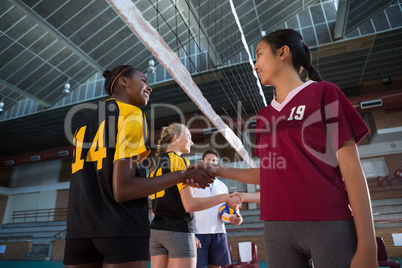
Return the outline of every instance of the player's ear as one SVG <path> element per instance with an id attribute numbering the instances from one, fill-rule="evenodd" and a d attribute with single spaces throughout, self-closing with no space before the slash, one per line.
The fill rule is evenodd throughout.
<path id="1" fill-rule="evenodd" d="M 177 143 L 179 140 L 179 135 L 178 134 L 174 134 L 172 140 L 172 142 Z"/>
<path id="2" fill-rule="evenodd" d="M 290 52 L 290 48 L 286 45 L 282 46 L 279 50 L 279 56 L 283 59 L 287 58 Z"/>
<path id="3" fill-rule="evenodd" d="M 120 80 L 124 86 L 130 86 L 128 79 L 124 78 L 126 77 L 121 77 Z"/>

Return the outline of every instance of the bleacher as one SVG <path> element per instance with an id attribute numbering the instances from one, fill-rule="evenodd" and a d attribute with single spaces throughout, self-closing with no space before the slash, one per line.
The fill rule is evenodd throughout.
<path id="1" fill-rule="evenodd" d="M 249 210 L 243 210 L 242 209 L 241 214 L 243 218 L 243 222 L 241 225 L 237 226 L 233 224 L 226 224 L 227 235 L 230 236 L 237 236 L 258 235 L 262 235 L 263 233 L 263 223 L 260 219 L 260 210 L 258 209 L 251 209 Z"/>
<path id="2" fill-rule="evenodd" d="M 39 261 L 50 260 L 52 253 L 52 241 L 60 239 L 64 239 L 64 232 L 66 229 L 66 223 L 65 219 L 66 213 L 66 208 L 56 209 L 43 209 L 37 210 L 13 211 L 12 222 L 3 224 L 0 225 L 0 244 L 7 247 L 7 254 L 4 256 L 0 256 L 0 259 L 18 259 L 34 261 Z M 17 252 L 19 247 L 21 252 Z"/>
<path id="3" fill-rule="evenodd" d="M 51 222 L 37 222 L 15 223 L 0 224 L 0 242 L 8 241 L 8 242 L 25 240 L 23 238 L 28 238 L 33 241 L 33 244 L 49 244 L 51 240 L 55 239 L 55 235 L 61 231 L 66 229 L 66 221 L 53 221 Z"/>

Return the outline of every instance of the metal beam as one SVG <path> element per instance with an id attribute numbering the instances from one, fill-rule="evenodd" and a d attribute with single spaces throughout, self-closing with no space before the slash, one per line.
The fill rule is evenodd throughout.
<path id="1" fill-rule="evenodd" d="M 13 85 L 12 85 L 5 81 L 1 80 L 0 81 L 0 85 L 2 85 L 9 88 L 10 89 L 19 93 L 20 94 L 25 96 L 46 107 L 47 108 L 51 107 L 52 105 L 30 94 Z"/>
<path id="2" fill-rule="evenodd" d="M 218 54 L 213 45 L 212 41 L 211 41 L 206 29 L 203 25 L 200 19 L 197 15 L 197 14 L 193 5 L 190 1 L 182 0 L 178 0 L 178 4 L 182 9 L 183 10 L 189 9 L 189 17 L 190 21 L 196 22 L 187 26 L 191 29 L 190 26 L 196 28 L 194 32 L 192 29 L 192 33 L 195 37 L 196 35 L 197 29 L 200 36 L 200 40 L 203 44 L 205 48 L 208 48 L 208 54 L 212 62 L 215 66 L 220 66 L 222 63 Z M 183 21 L 183 23 L 187 23 L 187 21 Z M 185 15 L 183 11 L 183 16 Z"/>
<path id="3" fill-rule="evenodd" d="M 101 73 L 103 72 L 103 67 L 96 62 L 92 59 L 78 47 L 67 38 L 51 25 L 45 21 L 42 17 L 39 16 L 35 13 L 25 4 L 18 0 L 8 0 L 13 4 L 21 10 L 38 24 L 51 34 L 56 38 L 62 42 L 70 49 L 81 58 L 91 66 L 97 71 Z"/>
<path id="4" fill-rule="evenodd" d="M 334 36 L 333 34 L 334 40 L 336 40 L 343 39 L 345 34 L 346 29 L 347 19 L 349 11 L 350 4 L 350 0 L 339 0 L 338 5 L 337 17 L 336 19 L 334 31 Z"/>

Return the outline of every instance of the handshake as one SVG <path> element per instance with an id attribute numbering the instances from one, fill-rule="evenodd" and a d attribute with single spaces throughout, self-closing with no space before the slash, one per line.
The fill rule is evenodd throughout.
<path id="1" fill-rule="evenodd" d="M 220 168 L 223 168 L 217 164 L 205 163 L 199 163 L 197 164 L 193 164 L 187 167 L 187 170 L 184 170 L 183 172 L 185 179 L 185 184 L 189 186 L 205 189 L 207 187 L 214 181 Z M 243 200 L 241 196 L 238 192 L 234 192 L 226 197 L 226 202 L 231 209 L 236 210 L 241 208 Z"/>
<path id="2" fill-rule="evenodd" d="M 234 210 L 238 210 L 242 207 L 243 199 L 240 193 L 239 193 L 235 191 L 229 195 L 228 196 L 226 202 L 229 207 Z"/>
<path id="3" fill-rule="evenodd" d="M 243 221 L 243 219 L 239 212 L 240 207 L 241 208 L 243 200 L 241 196 L 242 195 L 237 192 L 233 192 L 233 193 L 227 196 L 226 205 L 235 211 L 236 212 L 227 216 L 227 220 L 224 219 L 225 222 L 229 222 L 235 225 L 240 225 Z"/>
<path id="4" fill-rule="evenodd" d="M 189 186 L 205 189 L 207 187 L 214 181 L 217 175 L 218 169 L 222 167 L 220 166 L 215 164 L 205 163 L 200 163 L 196 164 L 193 164 L 187 167 L 187 170 L 183 170 L 182 172 L 185 180 L 184 183 Z"/>

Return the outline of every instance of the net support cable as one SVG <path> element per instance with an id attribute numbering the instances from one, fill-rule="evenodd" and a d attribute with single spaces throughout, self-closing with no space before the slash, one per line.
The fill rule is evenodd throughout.
<path id="1" fill-rule="evenodd" d="M 196 38 L 192 35 L 190 30 L 191 26 L 189 20 L 186 24 L 186 20 L 179 12 L 179 16 L 186 27 L 189 35 L 188 46 L 190 48 L 191 39 L 194 43 L 194 44 L 198 49 L 201 53 L 201 49 L 198 42 L 196 42 Z M 177 42 L 178 42 L 186 55 L 192 67 L 200 74 L 196 64 L 191 59 L 191 53 L 185 49 L 185 46 L 175 33 Z M 159 15 L 174 34 L 173 28 L 169 24 L 167 20 L 163 16 L 159 10 L 158 7 L 153 4 L 151 0 L 149 0 L 150 4 L 157 10 L 157 16 Z M 214 70 L 212 72 L 219 84 L 222 90 L 225 94 L 228 99 L 232 100 L 225 88 L 221 83 Z M 216 101 L 221 105 L 221 108 L 228 117 L 230 117 L 229 113 L 226 110 L 222 105 L 217 97 L 212 89 L 208 86 L 214 96 Z M 246 123 L 242 120 L 241 113 L 242 104 L 240 107 L 238 105 L 237 110 L 241 112 L 237 113 L 238 119 L 242 122 L 246 129 L 247 129 Z M 224 79 L 228 82 L 230 81 L 225 72 L 223 68 L 220 72 Z M 237 98 L 237 103 L 241 102 L 234 91 L 228 91 L 234 94 L 234 98 Z M 234 126 L 240 135 L 243 136 L 242 132 L 241 132 L 236 123 Z M 200 77 L 203 80 L 204 84 L 208 85 L 207 80 L 206 82 L 202 74 Z M 236 111 L 236 109 L 232 101 L 229 102 Z M 177 6 L 171 1 L 172 5 L 174 6 L 177 12 Z M 208 61 L 204 54 L 203 56 L 206 61 Z M 200 24 L 199 20 L 194 20 L 199 24 Z M 249 81 L 246 77 L 244 80 Z M 189 11 L 190 13 L 190 9 L 188 5 Z M 257 112 L 258 110 L 254 111 Z M 158 27 L 157 30 L 158 33 Z"/>
<path id="2" fill-rule="evenodd" d="M 183 44 L 175 32 L 177 42 L 179 43 L 188 60 L 192 68 L 194 68 L 199 75 L 200 73 L 196 65 L 191 58 L 191 53 L 190 49 L 191 45 L 191 39 L 194 43 L 194 44 L 198 49 L 201 53 L 201 49 L 198 42 L 197 44 L 196 39 L 191 32 L 191 26 L 189 21 L 186 22 L 186 19 L 178 12 L 179 16 L 186 27 L 189 35 L 188 45 Z M 212 70 L 212 74 L 214 75 L 216 80 L 219 84 L 226 96 L 230 100 L 231 98 L 225 88 L 221 83 L 214 70 Z M 163 19 L 172 32 L 174 32 L 173 28 L 169 24 L 163 16 L 157 7 L 149 0 L 152 5 L 157 11 L 158 15 Z M 227 116 L 230 117 L 229 113 L 226 110 L 222 105 L 219 99 L 216 95 L 214 90 L 213 90 L 208 86 L 214 96 L 216 101 L 220 104 L 222 109 Z M 207 80 L 206 82 L 202 74 L 200 77 L 203 80 L 204 84 L 208 85 Z M 236 108 L 231 100 L 230 103 L 235 110 Z M 171 2 L 177 11 L 177 7 L 171 0 Z M 222 72 L 220 73 L 227 79 L 226 75 Z M 209 60 L 203 54 L 204 59 L 207 61 Z M 236 129 L 241 132 L 235 124 Z M 184 49 L 187 45 L 189 49 Z M 241 119 L 244 125 L 245 125 L 244 121 Z M 198 23 L 200 21 L 194 20 Z M 176 28 L 177 30 L 177 25 Z"/>
<path id="3" fill-rule="evenodd" d="M 247 69 L 243 63 L 242 65 L 241 55 L 241 51 L 239 55 L 239 48 L 234 46 L 237 42 L 233 36 L 239 31 L 232 31 L 228 30 L 229 34 L 225 40 L 221 34 L 217 34 L 217 25 L 220 32 L 226 28 L 227 29 L 237 22 L 227 21 L 229 15 L 233 15 L 231 11 L 224 15 L 224 9 L 225 3 L 222 3 L 218 6 L 216 6 L 216 2 L 214 2 L 214 18 L 212 18 L 213 24 L 215 35 L 215 45 L 219 46 L 224 43 L 226 52 L 231 50 L 233 55 L 240 57 L 238 63 L 231 65 L 230 62 L 233 59 L 230 57 L 223 58 L 227 63 L 227 71 L 223 68 L 220 69 L 223 76 L 230 86 L 232 79 L 229 78 L 225 72 L 230 72 L 233 77 L 237 73 L 238 77 L 244 77 L 244 79 L 240 79 L 243 86 L 239 85 L 237 79 L 234 80 L 238 88 L 243 89 L 249 88 L 250 90 L 241 90 L 240 92 L 243 98 L 245 97 L 243 91 L 248 95 L 249 99 L 252 99 L 251 104 L 253 108 L 255 113 L 264 107 L 259 108 L 254 105 L 260 102 L 258 97 L 255 94 L 254 86 L 250 85 L 249 73 Z M 235 91 L 233 93 L 237 99 L 237 102 L 241 102 L 237 95 Z M 217 16 L 216 10 L 220 9 L 221 14 Z M 207 24 L 208 24 L 207 28 L 210 28 L 209 21 L 209 15 L 208 17 Z M 210 9 L 209 6 L 210 1 L 208 1 L 208 13 Z M 241 113 L 237 115 L 241 118 Z M 220 40 L 216 40 L 218 36 Z M 237 24 L 235 29 L 238 29 Z M 243 104 L 241 107 L 244 110 Z M 224 87 L 221 89 L 225 91 Z M 240 68 L 237 67 L 239 64 Z M 235 71 L 232 70 L 233 67 Z M 262 107 L 262 100 L 261 105 Z"/>
<path id="4" fill-rule="evenodd" d="M 242 41 L 249 58 L 249 62 L 252 68 L 254 76 L 256 77 L 257 83 L 261 97 L 265 106 L 267 106 L 267 104 L 265 96 L 259 81 L 257 74 L 254 69 L 254 65 L 253 62 L 244 34 L 239 20 L 232 0 L 229 0 L 232 12 L 240 32 Z"/>
<path id="5" fill-rule="evenodd" d="M 207 117 L 243 159 L 250 167 L 257 167 L 238 137 L 235 134 L 216 113 L 193 80 L 190 73 L 182 63 L 177 55 L 165 42 L 149 22 L 144 19 L 141 13 L 131 0 L 108 0 L 110 3 L 131 29 L 144 44 L 153 54 L 164 67 L 192 100 Z"/>
<path id="6" fill-rule="evenodd" d="M 254 113 L 257 113 L 260 109 L 256 107 L 258 102 L 259 98 L 255 98 L 255 93 L 254 86 L 250 84 L 249 73 L 247 67 L 242 64 L 242 56 L 241 52 L 238 52 L 239 48 L 234 46 L 237 44 L 235 39 L 235 35 L 239 32 L 235 31 L 226 30 L 230 33 L 225 40 L 228 45 L 226 45 L 228 53 L 229 49 L 235 57 L 239 57 L 238 62 L 232 65 L 228 64 L 228 68 L 227 69 L 233 77 L 236 75 L 239 77 L 243 77 L 243 79 L 239 79 L 242 85 L 239 84 L 238 79 L 234 79 L 234 80 L 238 89 L 245 89 L 240 91 L 240 93 L 245 100 L 244 91 L 251 101 L 251 106 L 253 107 Z M 220 6 L 222 16 L 219 20 L 215 17 L 214 21 L 215 21 L 214 25 L 216 26 L 220 20 L 221 24 L 219 26 L 220 30 L 227 29 L 237 22 L 229 21 L 228 17 L 233 14 L 230 12 L 223 16 L 224 10 L 223 5 Z M 231 79 L 226 75 L 226 71 L 223 69 L 221 71 L 227 82 L 227 83 L 231 85 Z M 242 103 L 241 102 L 237 95 L 235 91 L 233 91 L 238 102 Z M 224 43 L 222 35 L 218 36 L 222 38 L 219 43 Z M 233 58 L 227 58 L 228 62 Z M 239 106 L 244 110 L 243 105 Z M 237 115 L 241 118 L 241 114 Z M 235 27 L 238 29 L 237 24 Z M 235 71 L 232 71 L 234 67 Z M 243 112 L 247 115 L 245 111 Z M 246 90 L 247 88 L 250 90 Z"/>
<path id="7" fill-rule="evenodd" d="M 181 19 L 186 26 L 189 32 L 189 43 L 190 45 L 192 39 L 195 45 L 198 49 L 201 55 L 202 50 L 199 45 L 199 43 L 197 44 L 196 40 L 191 34 L 191 38 L 190 37 L 190 30 L 191 26 L 189 20 L 187 25 L 185 21 L 185 20 L 179 11 L 179 15 Z M 191 59 L 191 53 L 187 52 L 184 48 L 184 45 L 179 41 L 184 52 L 192 65 L 193 68 L 199 73 L 200 73 L 196 66 Z M 216 74 L 216 71 L 212 70 L 212 72 L 216 79 L 220 85 L 222 90 L 228 99 L 230 100 L 232 99 L 225 88 L 219 81 L 219 79 Z M 199 30 L 203 29 L 202 25 L 201 24 L 200 19 L 195 19 L 195 15 L 193 13 L 193 18 L 196 23 Z M 230 84 L 229 82 L 231 81 L 227 76 L 224 69 L 221 69 L 220 73 L 221 73 L 224 79 Z M 187 0 L 186 0 L 185 4 L 187 4 L 189 13 L 188 16 L 190 16 L 190 12 L 192 13 L 196 12 L 190 6 L 191 3 L 187 3 Z M 232 92 L 233 98 L 237 98 L 237 101 L 241 101 L 240 100 L 237 95 L 233 90 Z M 217 98 L 214 92 L 214 90 L 211 90 L 214 96 L 216 101 L 220 104 L 219 98 Z M 229 116 L 229 114 L 223 106 L 221 105 L 222 110 L 224 111 L 227 116 Z M 160 12 L 159 13 L 159 14 L 165 21 L 169 28 L 170 27 L 166 20 L 165 20 Z M 210 52 L 209 47 L 209 41 L 208 43 L 208 55 L 212 55 L 209 52 Z M 172 4 L 175 8 L 177 12 L 177 6 L 171 1 Z M 217 55 L 219 54 L 213 48 L 213 53 Z M 201 74 L 201 79 L 203 80 L 205 84 L 207 84 L 202 75 Z M 233 104 L 233 102 L 231 102 L 233 109 L 237 109 L 236 108 Z M 208 62 L 208 59 L 203 55 L 204 59 Z M 198 36 L 200 37 L 201 35 L 202 34 L 199 32 Z M 206 34 L 202 33 L 205 36 Z M 239 88 L 241 87 L 238 84 Z M 151 4 L 153 5 L 152 1 Z M 243 124 L 245 125 L 244 121 Z M 173 28 L 172 31 L 173 33 Z"/>
<path id="8" fill-rule="evenodd" d="M 197 37 L 205 36 L 205 33 L 200 31 L 207 31 L 202 25 L 200 21 L 200 9 L 199 5 L 198 14 L 198 18 L 194 8 L 191 3 L 187 0 L 181 0 L 185 2 L 181 5 L 186 5 L 188 10 L 188 19 L 184 19 L 182 15 L 178 12 L 179 16 L 184 24 L 187 28 L 189 35 L 189 45 L 193 39 L 194 45 L 199 49 L 199 56 L 203 55 L 203 57 L 207 62 L 208 60 L 203 53 L 199 45 L 200 42 L 197 43 L 196 40 L 190 32 L 191 32 L 190 20 L 194 20 L 199 32 Z M 244 88 L 244 89 L 248 87 L 251 90 L 244 90 L 250 99 L 252 99 L 251 104 L 254 109 L 255 114 L 264 107 L 263 101 L 254 94 L 254 86 L 251 86 L 249 80 L 248 71 L 244 72 L 238 70 L 236 63 L 234 67 L 236 71 L 239 76 L 244 76 L 244 79 L 241 79 L 243 87 L 238 84 L 237 79 L 235 82 L 238 88 Z M 186 50 L 183 43 L 179 39 L 176 31 L 176 33 L 166 20 L 158 9 L 158 7 L 153 4 L 151 0 L 149 0 L 150 4 L 157 10 L 157 12 L 165 22 L 166 24 L 177 37 L 176 46 L 180 43 L 182 48 L 186 55 L 193 68 L 200 74 L 200 72 L 197 68 L 196 64 L 191 60 L 190 54 Z M 214 70 L 212 68 L 212 72 L 219 83 L 221 87 L 221 89 L 229 100 L 231 99 L 224 86 L 220 83 L 218 78 Z M 232 89 L 231 83 L 231 79 L 228 78 L 225 70 L 218 68 L 223 77 Z M 232 44 L 237 42 L 229 43 L 231 44 L 226 47 L 233 50 L 233 55 L 237 53 Z M 231 91 L 234 98 L 237 99 L 237 102 L 241 102 L 237 95 L 235 91 Z M 170 0 L 172 4 L 175 8 L 175 13 L 177 17 L 177 7 L 176 2 Z M 231 74 L 234 75 L 232 68 L 228 64 L 228 69 Z M 218 99 L 214 93 L 214 90 L 211 90 L 217 102 L 220 103 L 219 98 Z M 222 110 L 229 116 L 229 114 L 223 106 L 221 105 Z M 244 109 L 243 105 L 239 106 L 244 112 L 247 116 L 247 112 Z M 216 26 L 218 22 L 216 16 L 214 20 L 215 21 L 214 25 Z M 260 103 L 260 108 L 255 107 L 256 103 Z M 239 65 L 244 67 L 241 67 L 240 70 L 244 70 L 245 66 L 242 64 Z M 220 16 L 220 19 L 229 16 L 229 12 L 226 16 Z M 231 25 L 232 23 L 225 22 L 224 25 Z M 243 98 L 245 97 L 242 90 L 240 92 Z M 201 74 L 201 79 L 207 84 L 202 75 Z M 221 11 L 223 11 L 223 3 L 220 7 Z M 237 114 L 241 119 L 241 112 Z M 232 100 L 230 102 L 235 110 Z M 246 125 L 244 121 L 240 119 L 244 125 Z M 209 29 L 209 20 L 207 20 L 208 27 Z M 211 42 L 207 42 L 209 52 L 209 43 Z M 176 19 L 176 28 L 177 30 L 177 18 Z M 209 3 L 208 1 L 208 13 L 209 11 Z M 192 19 L 190 19 L 190 14 L 192 14 Z M 230 37 L 234 34 L 232 33 L 228 36 Z M 213 53 L 217 53 L 216 52 L 213 48 Z M 230 15 L 234 16 L 233 15 L 230 10 Z M 243 83 L 246 81 L 247 86 Z M 215 9 L 217 8 L 215 4 Z M 238 29 L 236 24 L 236 29 Z M 244 46 L 242 45 L 242 46 L 244 50 Z M 222 25 L 219 26 L 222 28 Z M 177 49 L 178 52 L 178 46 Z"/>

